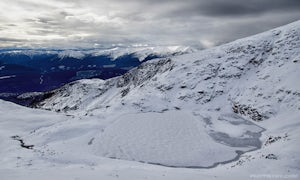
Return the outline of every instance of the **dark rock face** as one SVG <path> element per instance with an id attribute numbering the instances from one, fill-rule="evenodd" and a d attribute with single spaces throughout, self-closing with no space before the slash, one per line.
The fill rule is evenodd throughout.
<path id="1" fill-rule="evenodd" d="M 162 59 L 158 61 L 144 63 L 120 77 L 120 78 L 117 83 L 117 87 L 123 87 L 128 85 L 131 83 L 135 86 L 141 85 L 144 82 L 150 79 L 159 73 L 163 73 L 164 72 L 172 69 L 172 63 L 171 59 L 167 59 Z"/>
<path id="2" fill-rule="evenodd" d="M 29 145 L 25 144 L 24 140 L 20 137 L 20 136 L 16 135 L 11 137 L 12 139 L 20 142 L 20 146 L 23 148 L 27 149 L 31 149 L 29 150 L 33 149 L 34 145 Z"/>
<path id="3" fill-rule="evenodd" d="M 267 117 L 262 116 L 258 111 L 257 109 L 250 106 L 240 104 L 236 103 L 233 103 L 232 108 L 233 112 L 241 115 L 250 117 L 252 120 L 257 121 L 261 121 L 265 118 L 267 118 Z"/>

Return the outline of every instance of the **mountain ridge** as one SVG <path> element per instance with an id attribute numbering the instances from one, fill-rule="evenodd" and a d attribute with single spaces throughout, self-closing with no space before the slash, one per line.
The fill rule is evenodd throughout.
<path id="1" fill-rule="evenodd" d="M 207 63 L 207 67 L 202 68 L 202 73 L 198 73 L 200 79 L 201 77 L 204 83 L 206 80 L 214 88 L 213 91 L 214 95 L 211 95 L 212 91 L 208 91 L 202 87 L 197 90 L 196 96 L 193 92 L 193 96 L 200 98 L 202 103 L 209 101 L 211 96 L 215 96 L 223 91 L 223 84 L 227 84 L 226 79 L 237 79 L 247 72 L 251 69 L 255 69 L 268 59 L 273 60 L 269 58 L 275 56 L 278 62 L 271 62 L 276 64 L 283 63 L 279 61 L 287 58 L 291 58 L 292 66 L 298 64 L 294 62 L 300 56 L 284 57 L 287 52 L 277 54 L 280 49 L 273 44 L 275 40 L 270 39 L 260 42 L 260 36 L 267 36 L 267 38 L 278 38 L 278 41 L 283 41 L 277 37 L 281 35 L 280 28 L 278 28 L 249 38 L 239 40 L 214 48 L 202 51 L 197 53 L 189 54 L 177 58 L 162 60 L 158 60 L 154 63 L 150 62 L 141 65 L 141 66 L 130 71 L 124 75 L 118 78 L 114 78 L 105 82 L 107 84 L 116 84 L 117 89 L 120 89 L 119 95 L 124 97 L 133 82 L 133 87 L 140 85 L 145 81 L 154 77 L 158 71 L 167 71 L 174 68 L 174 59 L 177 60 L 178 64 L 187 62 L 187 59 L 194 59 L 198 56 L 204 56 L 197 60 L 194 60 L 193 65 L 200 66 L 202 62 L 209 58 L 214 60 L 216 62 L 211 62 Z M 223 81 L 216 86 L 209 82 L 214 76 Z M 174 86 L 175 85 L 169 86 L 170 82 L 166 84 L 161 84 L 161 87 L 156 87 L 163 91 Z M 297 50 L 299 44 L 294 42 L 288 42 L 295 44 L 295 47 L 289 47 Z M 264 76 L 259 78 L 261 79 L 269 76 L 260 72 L 259 76 Z M 288 38 L 292 36 L 296 37 L 294 41 L 298 42 L 299 37 L 291 34 Z M 286 26 L 297 27 L 298 22 Z M 191 71 L 185 73 L 188 77 L 189 76 L 194 73 Z M 248 44 L 245 46 L 239 46 L 241 42 Z M 186 85 L 182 84 L 180 89 L 185 89 Z M 237 61 L 242 57 L 247 57 L 243 60 Z M 150 73 L 144 72 L 146 68 L 147 72 L 147 66 Z M 291 93 L 297 94 L 300 92 L 296 91 Z M 234 53 L 240 57 L 234 57 Z M 193 72 L 199 72 L 196 68 Z M 277 43 L 279 47 L 281 47 L 280 43 Z M 232 49 L 230 46 L 237 47 Z M 177 98 L 186 98 L 180 96 Z M 259 42 L 255 42 L 257 38 Z M 258 43 L 258 47 L 254 46 Z M 57 106 L 53 106 L 54 110 Z M 55 100 L 59 97 L 54 97 Z M 197 82 L 193 82 L 192 83 L 197 84 Z M 186 59 L 184 61 L 180 59 Z M 190 86 L 194 86 L 191 83 Z"/>

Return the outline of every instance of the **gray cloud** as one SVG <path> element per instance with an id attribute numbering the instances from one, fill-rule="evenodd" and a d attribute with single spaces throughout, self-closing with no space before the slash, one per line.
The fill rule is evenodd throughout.
<path id="1" fill-rule="evenodd" d="M 147 44 L 177 44 L 194 45 L 207 47 L 212 46 L 247 36 L 298 20 L 300 19 L 300 0 L 184 0 L 94 0 L 49 0 L 45 1 L 35 0 L 11 0 L 6 2 L 0 1 L 0 6 L 4 9 L 0 13 L 1 35 L 0 42 L 1 46 L 8 46 L 12 45 L 25 46 L 61 46 L 92 47 L 96 44 L 108 45 L 121 43 L 124 44 L 132 44 L 136 43 Z"/>
<path id="2" fill-rule="evenodd" d="M 228 16 L 253 15 L 258 15 L 269 12 L 274 11 L 282 12 L 287 10 L 298 11 L 300 10 L 300 0 L 211 0 L 207 1 L 203 0 L 186 0 L 187 3 L 181 7 L 170 12 L 166 12 L 166 14 L 170 13 L 170 15 L 191 16 L 200 15 L 218 17 L 220 18 Z"/>
<path id="3" fill-rule="evenodd" d="M 20 42 L 25 41 L 23 39 L 19 39 L 11 38 L 0 37 L 0 43 L 1 41 L 4 42 Z"/>

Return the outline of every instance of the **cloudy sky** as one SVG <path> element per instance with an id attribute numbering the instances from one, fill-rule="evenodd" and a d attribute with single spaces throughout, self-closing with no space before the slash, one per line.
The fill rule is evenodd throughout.
<path id="1" fill-rule="evenodd" d="M 0 5 L 1 9 L 0 14 L 0 47 L 17 46 L 60 47 L 98 47 L 102 45 L 120 44 L 129 45 L 147 44 L 160 45 L 192 45 L 202 47 L 209 47 L 267 30 L 282 25 L 298 20 L 300 20 L 300 0 L 1 0 Z"/>

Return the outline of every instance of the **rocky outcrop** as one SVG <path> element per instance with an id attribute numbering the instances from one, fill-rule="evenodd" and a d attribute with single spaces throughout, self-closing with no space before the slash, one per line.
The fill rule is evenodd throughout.
<path id="1" fill-rule="evenodd" d="M 232 108 L 233 112 L 237 114 L 240 114 L 241 115 L 250 117 L 252 120 L 257 121 L 263 121 L 261 120 L 268 118 L 263 116 L 258 112 L 258 110 L 257 109 L 250 106 L 240 104 L 236 103 L 233 103 Z"/>

